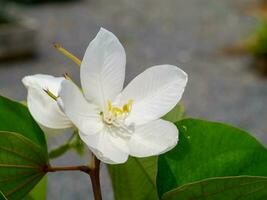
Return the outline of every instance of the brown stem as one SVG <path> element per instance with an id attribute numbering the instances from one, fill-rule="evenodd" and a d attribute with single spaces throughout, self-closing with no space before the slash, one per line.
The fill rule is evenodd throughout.
<path id="1" fill-rule="evenodd" d="M 82 166 L 84 165 L 80 166 L 67 166 L 57 167 L 47 166 L 43 168 L 43 171 L 46 172 L 50 172 L 65 171 L 80 171 L 84 172 L 88 174 L 90 173 L 92 169 L 90 167 L 86 166 Z"/>
<path id="2" fill-rule="evenodd" d="M 100 160 L 98 160 L 93 154 L 92 166 L 83 166 L 85 165 L 77 166 L 71 166 L 53 167 L 49 165 L 48 165 L 42 168 L 42 171 L 46 173 L 47 172 L 67 171 L 81 171 L 89 175 L 91 179 L 93 190 L 95 200 L 102 200 L 101 190 L 100 181 Z"/>
<path id="3" fill-rule="evenodd" d="M 89 173 L 91 180 L 93 189 L 94 197 L 95 200 L 102 200 L 101 190 L 100 181 L 100 162 L 93 154 L 93 167 L 91 171 Z"/>

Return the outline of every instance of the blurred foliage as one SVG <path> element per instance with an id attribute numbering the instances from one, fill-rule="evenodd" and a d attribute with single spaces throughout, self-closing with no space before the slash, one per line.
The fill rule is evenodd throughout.
<path id="1" fill-rule="evenodd" d="M 15 21 L 11 15 L 9 15 L 9 6 L 15 4 L 13 3 L 22 4 L 31 5 L 35 4 L 39 4 L 55 2 L 65 2 L 74 1 L 72 0 L 0 0 L 0 25 L 10 23 Z"/>
<path id="2" fill-rule="evenodd" d="M 7 12 L 7 4 L 6 0 L 0 0 L 0 25 L 3 24 L 5 24 L 9 22 L 9 20 Z"/>
<path id="3" fill-rule="evenodd" d="M 262 57 L 264 56 L 265 58 L 267 55 L 267 22 L 266 20 L 262 20 L 259 24 L 255 31 L 251 37 L 249 41 L 246 46 L 247 51 L 255 56 Z"/>

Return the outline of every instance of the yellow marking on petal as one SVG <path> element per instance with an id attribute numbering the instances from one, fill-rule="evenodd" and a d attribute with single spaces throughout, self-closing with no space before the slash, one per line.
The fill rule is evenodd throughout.
<path id="1" fill-rule="evenodd" d="M 65 49 L 58 43 L 54 43 L 54 47 L 59 51 L 70 59 L 74 62 L 79 66 L 81 65 L 81 60 Z"/>

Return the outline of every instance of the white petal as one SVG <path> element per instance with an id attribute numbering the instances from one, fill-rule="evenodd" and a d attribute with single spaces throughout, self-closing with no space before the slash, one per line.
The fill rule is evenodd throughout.
<path id="1" fill-rule="evenodd" d="M 98 105 L 103 109 L 105 109 L 107 103 L 107 99 L 113 100 L 122 90 L 125 77 L 125 69 L 126 57 L 124 48 L 114 34 L 102 28 L 101 28 L 97 35 L 94 39 L 89 45 L 84 56 L 81 67 L 81 83 L 85 96 L 89 101 L 94 103 Z"/>
<path id="2" fill-rule="evenodd" d="M 44 89 L 48 89 L 51 92 L 57 97 L 60 85 L 64 78 L 41 74 L 35 74 L 37 75 L 27 76 L 22 79 L 23 83 L 28 90 L 27 102 L 28 108 L 31 114 L 36 121 L 41 125 L 48 128 L 53 129 L 61 129 L 68 128 L 72 126 L 72 124 L 58 106 L 56 101 L 49 96 L 44 91 Z"/>
<path id="3" fill-rule="evenodd" d="M 125 144 L 123 140 L 117 140 L 115 143 L 114 141 L 111 134 L 108 130 L 104 128 L 104 129 L 97 134 L 93 135 L 88 135 L 81 132 L 79 132 L 81 139 L 87 144 L 91 151 L 95 154 L 98 159 L 105 163 L 112 164 L 117 164 L 126 162 L 128 158 L 128 153 L 127 153 L 120 148 L 120 146 L 125 146 Z"/>
<path id="4" fill-rule="evenodd" d="M 185 88 L 187 81 L 187 74 L 179 68 L 175 66 L 169 65 L 162 65 L 149 68 L 132 80 L 119 96 L 121 104 L 126 103 L 131 99 L 133 100 L 132 111 L 127 119 L 127 123 L 135 123 L 136 125 L 140 125 L 159 118 L 163 116 L 167 113 L 178 103 L 181 98 Z"/>
<path id="5" fill-rule="evenodd" d="M 159 119 L 148 123 L 143 125 L 137 126 L 135 131 L 131 138 L 130 142 L 129 140 L 130 155 L 137 157 L 146 157 L 150 156 L 157 155 L 164 153 L 175 147 L 178 141 L 178 130 L 176 126 L 174 124 L 164 120 Z"/>
<path id="6" fill-rule="evenodd" d="M 61 89 L 59 93 L 58 103 L 64 112 L 78 129 L 87 134 L 94 134 L 96 133 L 103 128 L 103 124 L 101 119 L 100 116 L 100 112 L 96 106 L 87 102 L 77 86 L 72 82 L 68 80 L 64 80 L 61 85 Z"/>

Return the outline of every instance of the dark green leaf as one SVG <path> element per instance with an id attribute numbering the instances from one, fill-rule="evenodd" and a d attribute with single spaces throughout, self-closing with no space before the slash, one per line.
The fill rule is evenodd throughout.
<path id="1" fill-rule="evenodd" d="M 0 200 L 7 200 L 7 199 L 1 191 L 0 192 Z"/>
<path id="2" fill-rule="evenodd" d="M 267 151 L 257 140 L 247 133 L 243 131 L 233 127 L 219 123 L 205 121 L 193 119 L 187 119 L 181 121 L 176 124 L 180 132 L 178 145 L 171 151 L 159 157 L 159 164 L 157 182 L 159 194 L 161 196 L 166 192 L 183 185 L 186 184 L 204 179 L 213 177 L 236 176 L 244 175 L 255 176 L 267 176 Z"/>
<path id="3" fill-rule="evenodd" d="M 34 186 L 38 183 L 45 174 L 45 172 L 43 172 L 43 168 L 47 165 L 48 161 L 47 151 L 42 148 L 26 137 L 18 133 L 8 132 L 4 131 L 0 131 L 0 189 L 6 197 L 10 200 L 18 200 L 23 198 L 28 192 L 32 190 Z"/>
<path id="4" fill-rule="evenodd" d="M 213 178 L 207 179 L 200 181 L 187 184 L 172 190 L 164 194 L 162 200 L 223 200 L 263 200 L 267 199 L 267 177 L 253 177 L 249 176 L 241 177 L 238 176 L 234 177 L 229 177 Z"/>
<path id="5" fill-rule="evenodd" d="M 45 149 L 46 148 L 47 148 L 45 137 L 43 133 L 43 132 L 38 125 L 33 119 L 30 114 L 28 110 L 25 106 L 20 103 L 15 102 L 4 97 L 0 96 L 0 131 L 7 131 L 19 133 L 23 135 L 31 140 L 36 144 L 40 146 Z"/>
<path id="6" fill-rule="evenodd" d="M 115 165 L 110 165 L 108 166 L 112 181 L 114 191 L 115 199 L 118 200 L 158 200 L 156 186 L 157 162 L 157 157 L 142 158 L 142 159 L 130 157 L 125 164 Z"/>

